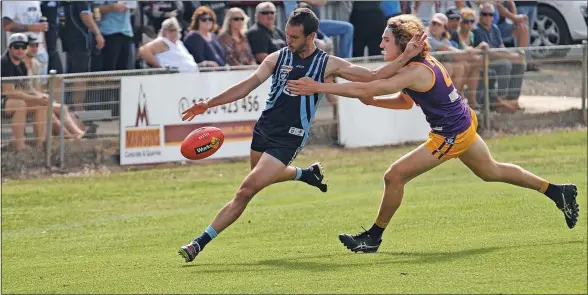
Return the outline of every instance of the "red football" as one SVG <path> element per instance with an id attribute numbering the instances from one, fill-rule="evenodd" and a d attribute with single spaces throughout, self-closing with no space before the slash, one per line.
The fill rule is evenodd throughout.
<path id="1" fill-rule="evenodd" d="M 202 127 L 191 132 L 183 141 L 181 147 L 181 152 L 184 157 L 191 160 L 198 160 L 206 158 L 214 154 L 222 145 L 224 141 L 224 134 L 219 128 L 213 127 Z"/>

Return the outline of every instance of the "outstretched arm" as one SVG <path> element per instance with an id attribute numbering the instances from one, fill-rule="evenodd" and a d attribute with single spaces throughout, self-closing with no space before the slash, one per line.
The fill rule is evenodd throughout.
<path id="1" fill-rule="evenodd" d="M 422 33 L 414 35 L 404 51 L 393 61 L 374 70 L 372 70 L 359 66 L 353 64 L 348 61 L 335 56 L 331 56 L 327 65 L 326 74 L 325 76 L 337 76 L 353 82 L 368 82 L 380 79 L 386 79 L 391 77 L 399 71 L 413 57 L 421 53 L 427 38 L 426 34 Z"/>
<path id="2" fill-rule="evenodd" d="M 182 113 L 182 121 L 191 120 L 196 116 L 205 112 L 208 108 L 233 102 L 246 96 L 270 77 L 276 65 L 279 56 L 279 52 L 274 52 L 267 57 L 251 76 L 244 80 L 227 89 L 218 95 L 204 102 L 197 103 Z"/>
<path id="3" fill-rule="evenodd" d="M 423 81 L 425 78 L 432 79 L 432 77 L 426 77 L 428 71 L 426 68 L 418 66 L 410 66 L 405 68 L 397 74 L 388 79 L 383 79 L 370 82 L 353 82 L 337 84 L 325 83 L 320 83 L 310 79 L 304 78 L 297 80 L 288 81 L 288 89 L 295 94 L 316 93 L 325 93 L 338 95 L 353 98 L 369 98 L 398 92 L 404 88 L 411 87 Z"/>

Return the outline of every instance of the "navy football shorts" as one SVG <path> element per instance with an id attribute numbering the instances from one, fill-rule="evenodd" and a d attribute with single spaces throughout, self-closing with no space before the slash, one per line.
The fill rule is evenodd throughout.
<path id="1" fill-rule="evenodd" d="M 297 147 L 289 147 L 282 144 L 278 141 L 274 139 L 269 138 L 254 132 L 251 145 L 251 150 L 262 153 L 266 153 L 278 159 L 287 166 L 295 159 L 298 153 L 302 148 L 301 146 Z"/>

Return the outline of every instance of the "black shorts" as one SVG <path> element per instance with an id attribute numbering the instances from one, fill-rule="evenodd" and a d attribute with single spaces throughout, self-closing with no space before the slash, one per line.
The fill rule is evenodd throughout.
<path id="1" fill-rule="evenodd" d="M 78 50 L 67 52 L 67 73 L 85 73 L 90 72 L 91 68 L 91 56 L 90 51 Z"/>
<path id="2" fill-rule="evenodd" d="M 287 166 L 295 159 L 298 153 L 302 148 L 302 146 L 296 147 L 290 147 L 282 145 L 274 139 L 268 138 L 255 132 L 254 131 L 251 146 L 251 150 L 262 153 L 266 153 L 278 159 Z"/>

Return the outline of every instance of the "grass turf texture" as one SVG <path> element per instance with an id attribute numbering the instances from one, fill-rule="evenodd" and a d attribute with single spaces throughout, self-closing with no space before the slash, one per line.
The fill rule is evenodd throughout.
<path id="1" fill-rule="evenodd" d="M 194 262 L 186 265 L 176 253 L 178 248 L 202 232 L 219 210 L 232 196 L 248 170 L 247 162 L 191 166 L 95 176 L 5 182 L 2 187 L 2 293 L 531 293 L 587 293 L 587 263 L 586 190 L 587 158 L 586 131 L 503 138 L 488 141 L 496 160 L 516 163 L 554 182 L 576 182 L 579 192 L 580 218 L 575 229 L 569 231 L 561 213 L 550 200 L 537 192 L 505 184 L 481 182 L 459 161 L 450 161 L 414 180 L 406 186 L 404 203 L 383 236 L 384 241 L 377 254 L 355 254 L 345 250 L 336 237 L 341 232 L 355 233 L 373 224 L 383 187 L 382 175 L 391 163 L 411 148 L 379 148 L 367 150 L 309 150 L 294 163 L 304 167 L 318 159 L 323 160 L 331 186 L 327 195 L 300 182 L 283 183 L 268 188 L 255 197 L 239 221 L 212 241 Z"/>

